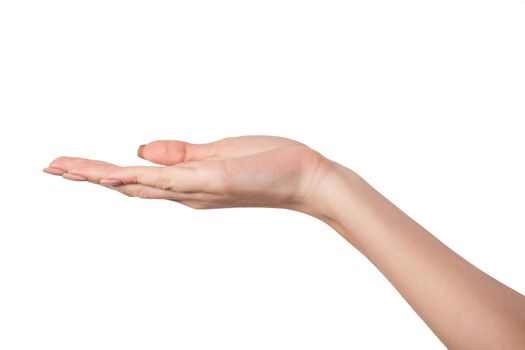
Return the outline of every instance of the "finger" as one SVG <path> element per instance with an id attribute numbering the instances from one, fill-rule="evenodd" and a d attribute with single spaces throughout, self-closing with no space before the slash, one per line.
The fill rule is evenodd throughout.
<path id="1" fill-rule="evenodd" d="M 70 170 L 75 167 L 86 163 L 93 164 L 98 164 L 113 165 L 113 164 L 98 160 L 95 160 L 77 157 L 70 157 L 62 156 L 64 157 L 59 157 L 52 161 L 49 166 L 51 168 L 56 168 L 66 170 Z"/>
<path id="2" fill-rule="evenodd" d="M 88 159 L 75 157 L 60 157 L 51 162 L 48 168 L 43 169 L 44 172 L 54 175 L 60 175 L 65 179 L 76 181 L 89 181 L 95 183 L 99 183 L 100 178 L 112 168 L 116 167 L 115 165 L 102 161 Z"/>
<path id="3" fill-rule="evenodd" d="M 93 163 L 89 164 L 83 164 L 74 168 L 70 170 L 67 174 L 70 174 L 74 176 L 79 176 L 84 177 L 88 181 L 93 183 L 100 184 L 100 181 L 112 170 L 118 168 L 118 166 L 112 165 L 100 164 Z"/>
<path id="4" fill-rule="evenodd" d="M 138 150 L 137 155 L 142 158 L 157 164 L 168 165 L 172 165 L 188 161 L 205 159 L 214 155 L 213 152 L 214 148 L 219 141 L 205 144 L 193 144 L 181 141 L 165 140 L 160 140 L 151 142 L 145 145 L 141 145 Z"/>
<path id="5" fill-rule="evenodd" d="M 56 175 L 60 176 L 65 175 L 63 174 L 67 172 L 66 171 L 55 167 L 47 167 L 43 169 L 44 172 L 52 175 Z"/>
<path id="6" fill-rule="evenodd" d="M 103 177 L 112 169 L 118 168 L 118 166 L 106 162 L 79 158 L 73 158 L 64 160 L 58 163 L 66 173 L 62 174 L 64 178 L 77 181 L 81 178 L 90 182 L 98 184 Z"/>
<path id="7" fill-rule="evenodd" d="M 120 183 L 125 185 L 136 183 L 145 185 L 165 190 L 177 192 L 197 192 L 206 191 L 209 187 L 208 182 L 203 181 L 202 173 L 193 168 L 183 167 L 164 167 L 142 166 L 131 166 L 129 167 L 117 167 L 110 170 L 101 181 L 105 183 L 113 183 L 114 185 Z"/>
<path id="8" fill-rule="evenodd" d="M 164 190 L 149 186 L 140 184 L 125 184 L 127 185 L 115 186 L 105 186 L 114 190 L 131 197 L 137 197 L 145 199 L 173 199 L 176 197 L 176 193 L 168 190 Z"/>
<path id="9" fill-rule="evenodd" d="M 187 201 L 208 201 L 212 198 L 209 195 L 200 193 L 187 193 L 164 190 L 157 188 L 141 184 L 135 184 L 131 183 L 133 184 L 128 184 L 116 186 L 104 186 L 114 190 L 131 197 L 137 197 L 147 199 L 164 199 L 178 202 Z"/>

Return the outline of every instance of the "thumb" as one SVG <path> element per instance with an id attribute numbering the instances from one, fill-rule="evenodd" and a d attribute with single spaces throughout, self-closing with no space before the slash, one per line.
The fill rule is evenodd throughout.
<path id="1" fill-rule="evenodd" d="M 137 155 L 142 158 L 151 162 L 164 165 L 172 165 L 188 161 L 201 160 L 213 156 L 212 151 L 212 147 L 214 143 L 200 144 L 193 144 L 181 141 L 169 140 L 158 140 L 142 145 L 138 148 Z"/>

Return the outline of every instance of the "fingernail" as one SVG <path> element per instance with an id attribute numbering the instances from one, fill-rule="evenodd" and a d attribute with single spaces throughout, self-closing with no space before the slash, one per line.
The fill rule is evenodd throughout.
<path id="1" fill-rule="evenodd" d="M 122 181 L 121 181 L 117 179 L 102 179 L 100 182 L 101 185 L 115 187 L 123 184 Z"/>
<path id="2" fill-rule="evenodd" d="M 142 144 L 144 145 L 140 145 L 137 152 L 137 156 L 143 159 L 144 159 L 144 149 L 146 145 Z"/>
<path id="3" fill-rule="evenodd" d="M 64 173 L 62 176 L 63 178 L 74 181 L 85 181 L 88 180 L 84 177 L 79 175 L 68 173 Z"/>
<path id="4" fill-rule="evenodd" d="M 63 170 L 58 168 L 52 167 L 47 167 L 43 169 L 43 172 L 53 175 L 58 175 L 60 176 L 64 174 L 66 172 Z"/>

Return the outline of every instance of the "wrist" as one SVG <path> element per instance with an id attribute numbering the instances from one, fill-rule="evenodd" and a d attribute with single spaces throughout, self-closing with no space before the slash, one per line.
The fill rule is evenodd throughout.
<path id="1" fill-rule="evenodd" d="M 332 160 L 325 159 L 319 169 L 315 183 L 309 195 L 305 200 L 300 211 L 317 218 L 323 221 L 337 229 L 341 208 L 350 209 L 349 206 L 356 202 L 354 199 L 358 194 L 367 184 L 365 180 L 352 170 Z"/>

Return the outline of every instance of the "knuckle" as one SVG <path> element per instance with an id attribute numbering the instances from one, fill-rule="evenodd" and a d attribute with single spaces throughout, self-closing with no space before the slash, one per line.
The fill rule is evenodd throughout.
<path id="1" fill-rule="evenodd" d="M 133 194 L 134 194 L 135 197 L 144 198 L 142 199 L 147 199 L 151 198 L 151 195 L 150 190 L 144 187 L 140 187 L 135 190 Z"/>
<path id="2" fill-rule="evenodd" d="M 70 158 L 65 156 L 59 156 L 61 157 L 57 157 L 54 161 L 54 162 L 59 163 L 66 161 Z"/>
<path id="3" fill-rule="evenodd" d="M 218 162 L 204 172 L 200 174 L 202 188 L 206 189 L 213 193 L 227 193 L 231 190 L 230 185 L 231 181 L 227 169 L 224 164 Z"/>
<path id="4" fill-rule="evenodd" d="M 153 183 L 154 187 L 165 190 L 167 190 L 171 189 L 171 180 L 168 178 L 163 176 L 159 176 L 161 177 L 156 178 L 154 182 Z"/>

